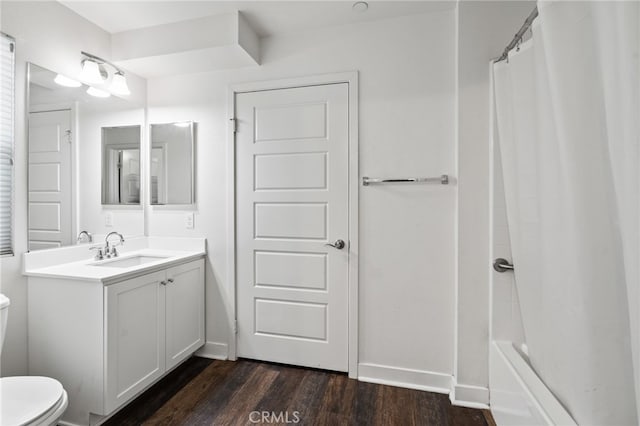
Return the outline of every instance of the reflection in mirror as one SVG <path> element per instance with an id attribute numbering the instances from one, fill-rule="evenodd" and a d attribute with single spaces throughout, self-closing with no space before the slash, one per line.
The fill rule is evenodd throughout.
<path id="1" fill-rule="evenodd" d="M 28 180 L 29 207 L 28 211 L 29 235 L 29 249 L 33 250 L 57 247 L 70 244 L 73 240 L 72 211 L 73 204 L 71 131 L 72 115 L 70 109 L 33 111 L 29 115 L 29 157 Z"/>
<path id="2" fill-rule="evenodd" d="M 185 204 L 191 204 L 195 203 L 194 190 L 194 145 L 195 123 L 191 122 L 179 122 L 177 123 L 151 124 L 150 193 L 152 205 Z"/>
<path id="3" fill-rule="evenodd" d="M 140 144 L 141 126 L 123 126 L 119 127 L 102 127 L 102 204 L 140 204 Z"/>
<path id="4" fill-rule="evenodd" d="M 27 72 L 28 80 L 27 106 L 28 140 L 28 237 L 29 251 L 75 244 L 80 230 L 86 230 L 93 234 L 108 233 L 104 217 L 106 213 L 100 202 L 100 176 L 101 128 L 106 126 L 137 124 L 142 122 L 144 115 L 143 108 L 115 96 L 107 98 L 97 98 L 87 93 L 88 87 L 72 80 L 66 79 L 54 72 L 33 64 L 28 64 Z M 117 212 L 126 217 L 117 230 L 138 236 L 144 232 L 143 211 Z"/>

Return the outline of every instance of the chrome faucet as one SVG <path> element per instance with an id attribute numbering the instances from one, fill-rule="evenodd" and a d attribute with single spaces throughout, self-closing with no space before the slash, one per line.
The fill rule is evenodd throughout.
<path id="1" fill-rule="evenodd" d="M 93 246 L 88 249 L 92 251 L 96 249 L 96 253 L 94 257 L 94 260 L 104 260 L 103 247 L 97 246 Z"/>
<path id="2" fill-rule="evenodd" d="M 94 242 L 93 241 L 93 239 L 92 234 L 85 230 L 83 230 L 78 234 L 77 241 L 79 243 L 86 239 L 88 243 Z"/>
<path id="3" fill-rule="evenodd" d="M 115 231 L 111 231 L 105 238 L 104 256 L 108 258 L 117 257 L 118 255 L 116 248 L 117 245 L 123 245 L 125 241 L 123 235 Z M 109 238 L 113 235 L 119 236 L 119 244 L 110 245 Z"/>

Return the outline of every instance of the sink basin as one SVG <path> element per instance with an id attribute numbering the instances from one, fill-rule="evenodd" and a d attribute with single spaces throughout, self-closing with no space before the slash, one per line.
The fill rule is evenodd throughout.
<path id="1" fill-rule="evenodd" d="M 139 266 L 144 264 L 161 260 L 168 258 L 165 256 L 137 255 L 134 255 L 129 257 L 104 261 L 92 264 L 94 266 L 96 266 L 126 268 L 135 266 Z"/>

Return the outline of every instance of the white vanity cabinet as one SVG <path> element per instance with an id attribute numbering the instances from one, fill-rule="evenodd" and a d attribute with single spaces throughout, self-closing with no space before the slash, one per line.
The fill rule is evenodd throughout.
<path id="1" fill-rule="evenodd" d="M 69 407 L 63 418 L 64 422 L 83 425 L 99 423 L 100 419 L 113 413 L 192 354 L 205 343 L 204 336 L 204 261 L 202 257 L 193 257 L 183 262 L 172 262 L 165 267 L 157 266 L 121 278 L 96 281 L 29 276 L 28 334 L 29 346 L 29 374 L 53 377 L 61 381 L 69 395 Z"/>
<path id="2" fill-rule="evenodd" d="M 183 360 L 204 344 L 204 262 L 200 260 L 117 283 L 105 287 L 105 317 L 106 379 L 105 412 L 109 413 L 133 397 Z"/>

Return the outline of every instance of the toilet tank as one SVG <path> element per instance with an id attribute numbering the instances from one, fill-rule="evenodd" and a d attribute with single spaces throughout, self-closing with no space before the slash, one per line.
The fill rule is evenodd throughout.
<path id="1" fill-rule="evenodd" d="M 4 340 L 5 336 L 7 321 L 8 313 L 8 309 L 10 304 L 10 300 L 2 294 L 0 294 L 0 353 L 1 353 Z"/>

